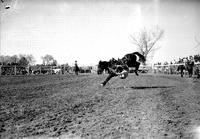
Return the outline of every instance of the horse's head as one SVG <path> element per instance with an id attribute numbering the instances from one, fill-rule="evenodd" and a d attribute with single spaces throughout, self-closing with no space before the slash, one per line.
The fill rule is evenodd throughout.
<path id="1" fill-rule="evenodd" d="M 112 58 L 109 62 L 109 67 L 114 68 L 115 69 L 117 65 L 123 65 L 123 61 L 122 63 L 121 59 L 115 60 L 117 59 Z"/>
<path id="2" fill-rule="evenodd" d="M 102 61 L 99 61 L 97 69 L 97 74 L 102 74 L 103 71 L 102 66 Z"/>
<path id="3" fill-rule="evenodd" d="M 99 61 L 97 72 L 97 74 L 102 74 L 104 70 L 108 70 L 109 62 L 105 61 Z"/>

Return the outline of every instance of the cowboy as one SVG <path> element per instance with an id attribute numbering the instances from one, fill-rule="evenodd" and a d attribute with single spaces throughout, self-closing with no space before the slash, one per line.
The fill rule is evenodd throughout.
<path id="1" fill-rule="evenodd" d="M 76 75 L 78 75 L 79 68 L 77 62 L 78 61 L 75 61 L 75 65 L 74 70 Z"/>
<path id="2" fill-rule="evenodd" d="M 107 68 L 109 69 L 108 73 L 109 71 L 109 76 L 107 77 L 105 81 L 100 84 L 101 86 L 105 86 L 109 80 L 113 77 L 119 76 L 120 79 L 124 79 L 128 77 L 129 69 L 127 65 L 116 65 L 116 68 L 115 66 L 112 70 L 112 68 Z"/>
<path id="3" fill-rule="evenodd" d="M 192 56 L 191 55 L 187 61 L 186 66 L 189 74 L 189 78 L 192 77 L 193 73 L 194 61 Z"/>
<path id="4" fill-rule="evenodd" d="M 178 73 L 180 70 L 181 76 L 182 78 L 184 74 L 184 70 L 186 70 L 186 69 L 184 65 L 179 65 L 177 69 Z"/>

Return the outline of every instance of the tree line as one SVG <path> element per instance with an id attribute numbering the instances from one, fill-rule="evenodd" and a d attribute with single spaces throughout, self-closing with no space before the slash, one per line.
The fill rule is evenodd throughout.
<path id="1" fill-rule="evenodd" d="M 35 59 L 33 55 L 31 54 L 26 55 L 24 54 L 18 54 L 20 55 L 5 56 L 1 55 L 3 56 L 0 56 L 0 65 L 9 66 L 15 66 L 13 65 L 20 66 L 31 66 L 35 65 L 36 60 Z M 43 61 L 42 65 L 49 66 L 56 66 L 58 65 L 57 60 L 55 60 L 53 56 L 48 54 L 46 55 L 41 57 L 42 61 Z"/>

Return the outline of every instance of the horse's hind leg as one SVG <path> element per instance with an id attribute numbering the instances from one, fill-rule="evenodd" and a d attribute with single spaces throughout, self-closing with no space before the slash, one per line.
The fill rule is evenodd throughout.
<path id="1" fill-rule="evenodd" d="M 137 70 L 136 68 L 135 73 L 138 77 L 139 75 L 137 72 Z"/>
<path id="2" fill-rule="evenodd" d="M 191 73 L 189 73 L 189 79 L 191 77 Z"/>
<path id="3" fill-rule="evenodd" d="M 181 69 L 181 77 L 183 77 L 183 71 Z"/>
<path id="4" fill-rule="evenodd" d="M 191 68 L 188 72 L 189 74 L 189 78 L 193 77 L 192 76 L 192 71 Z"/>

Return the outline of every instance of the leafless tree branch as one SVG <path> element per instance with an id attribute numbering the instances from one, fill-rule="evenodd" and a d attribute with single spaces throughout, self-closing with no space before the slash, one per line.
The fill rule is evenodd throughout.
<path id="1" fill-rule="evenodd" d="M 200 42 L 197 38 L 197 36 L 194 37 L 194 38 L 197 43 L 196 47 L 200 46 Z"/>
<path id="2" fill-rule="evenodd" d="M 154 48 L 156 47 L 155 44 L 163 37 L 164 31 L 165 30 L 160 29 L 157 27 L 158 28 L 153 28 L 153 30 L 148 30 L 145 28 L 139 32 L 137 36 L 135 35 L 131 35 L 131 39 L 133 44 L 137 46 L 139 51 L 140 51 L 140 53 L 144 54 L 145 58 L 146 56 L 146 59 L 150 52 L 157 50 Z"/>

